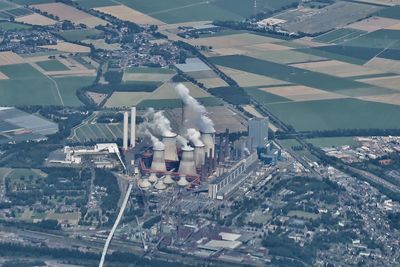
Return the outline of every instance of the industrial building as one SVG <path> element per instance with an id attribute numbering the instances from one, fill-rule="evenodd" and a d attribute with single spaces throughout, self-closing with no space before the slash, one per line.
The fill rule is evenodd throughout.
<path id="1" fill-rule="evenodd" d="M 208 186 L 208 193 L 210 198 L 215 199 L 223 200 L 231 192 L 241 184 L 247 177 L 247 176 L 251 174 L 250 170 L 258 161 L 258 156 L 255 151 L 246 158 L 238 162 L 233 166 L 225 173 L 211 181 Z"/>
<path id="2" fill-rule="evenodd" d="M 119 150 L 118 145 L 114 143 L 101 143 L 94 146 L 79 146 L 75 147 L 65 146 L 63 149 L 54 151 L 49 155 L 48 159 L 48 163 L 51 164 L 79 165 L 85 163 L 85 160 L 95 163 L 93 164 L 98 168 L 112 168 L 116 167 L 120 164 L 124 165 Z M 113 159 L 112 155 L 116 156 Z"/>
<path id="3" fill-rule="evenodd" d="M 262 148 L 266 146 L 268 142 L 268 131 L 269 119 L 267 118 L 253 118 L 249 120 L 248 125 L 249 123 L 248 129 L 250 145 L 251 149 L 253 149 Z"/>

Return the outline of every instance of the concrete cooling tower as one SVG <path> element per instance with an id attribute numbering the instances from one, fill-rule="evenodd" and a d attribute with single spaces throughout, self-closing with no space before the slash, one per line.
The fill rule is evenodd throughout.
<path id="1" fill-rule="evenodd" d="M 153 152 L 153 158 L 151 166 L 151 171 L 154 172 L 164 172 L 166 171 L 165 156 L 164 158 L 165 152 L 166 151 L 159 149 L 154 149 Z"/>
<path id="2" fill-rule="evenodd" d="M 213 158 L 215 157 L 215 133 L 201 133 L 201 139 L 205 146 L 205 153 Z M 211 155 L 210 153 L 211 150 Z"/>
<path id="3" fill-rule="evenodd" d="M 196 170 L 194 158 L 194 149 L 191 147 L 185 147 L 183 148 L 182 149 L 182 157 L 180 163 L 178 172 L 182 175 L 197 175 Z"/>
<path id="4" fill-rule="evenodd" d="M 178 161 L 177 148 L 176 139 L 177 135 L 175 134 L 171 134 L 171 135 L 162 137 L 162 142 L 164 143 L 165 147 L 165 160 L 174 161 Z"/>

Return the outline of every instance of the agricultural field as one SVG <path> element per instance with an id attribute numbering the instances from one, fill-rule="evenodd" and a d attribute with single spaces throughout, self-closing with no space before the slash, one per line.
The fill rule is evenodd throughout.
<path id="1" fill-rule="evenodd" d="M 68 42 L 58 42 L 57 44 L 53 45 L 48 45 L 40 46 L 40 47 L 49 49 L 55 51 L 71 53 L 89 53 L 90 51 L 90 47 L 76 44 Z"/>
<path id="2" fill-rule="evenodd" d="M 283 121 L 289 125 L 292 125 L 296 130 L 301 131 L 326 130 L 347 129 L 392 129 L 399 128 L 398 119 L 400 115 L 400 106 L 393 105 L 359 100 L 355 99 L 336 99 L 332 100 L 308 101 L 300 102 L 278 103 L 267 104 L 267 108 L 276 115 Z M 391 113 L 391 117 L 386 115 Z"/>
<path id="3" fill-rule="evenodd" d="M 45 71 L 62 71 L 69 70 L 69 68 L 65 65 L 60 62 L 61 61 L 55 60 L 46 60 L 48 61 L 44 61 L 36 62 L 37 65 Z"/>
<path id="4" fill-rule="evenodd" d="M 45 26 L 52 25 L 56 24 L 56 21 L 40 14 L 34 13 L 28 15 L 16 18 L 15 21 L 33 25 Z"/>
<path id="5" fill-rule="evenodd" d="M 347 145 L 352 146 L 356 145 L 358 143 L 351 137 L 328 137 L 324 138 L 319 138 L 307 139 L 307 141 L 315 146 L 320 147 L 338 147 Z"/>
<path id="6" fill-rule="evenodd" d="M 79 125 L 75 127 L 71 130 L 71 134 L 68 138 L 69 140 L 83 143 L 93 141 L 115 141 L 122 138 L 123 132 L 123 127 L 122 123 L 112 123 L 108 124 L 104 123 L 96 123 L 97 113 L 93 113 L 90 117 L 85 120 Z"/>
<path id="7" fill-rule="evenodd" d="M 68 20 L 76 24 L 84 24 L 89 27 L 92 28 L 99 25 L 105 25 L 108 23 L 101 19 L 79 10 L 75 8 L 65 4 L 56 2 L 58 3 L 53 3 L 35 4 L 30 6 L 40 10 L 42 12 L 47 12 L 47 13 L 57 17 L 61 20 Z"/>
<path id="8" fill-rule="evenodd" d="M 30 65 L 25 63 L 12 65 L 0 66 L 0 72 L 4 73 L 9 79 L 0 81 L 0 104 L 8 106 L 13 105 L 19 106 L 20 105 L 61 105 L 62 102 L 55 86 L 52 81 Z"/>
<path id="9" fill-rule="evenodd" d="M 153 68 L 129 68 L 124 71 L 123 78 L 122 77 L 123 82 L 127 83 L 135 81 L 152 82 L 165 82 L 172 78 L 175 74 L 175 71 L 171 69 Z"/>
<path id="10" fill-rule="evenodd" d="M 7 22 L 3 21 L 1 22 L 0 23 L 0 30 L 4 31 L 15 30 L 22 30 L 31 29 L 31 26 L 17 23 L 13 22 Z"/>
<path id="11" fill-rule="evenodd" d="M 314 41 L 328 43 L 339 43 L 346 40 L 347 39 L 352 39 L 361 35 L 365 34 L 367 32 L 363 31 L 349 28 L 340 28 L 321 35 L 313 39 Z"/>
<path id="12" fill-rule="evenodd" d="M 74 30 L 62 31 L 59 33 L 61 37 L 67 41 L 75 42 L 76 41 L 82 41 L 88 39 L 99 39 L 102 33 L 100 30 L 94 29 L 81 29 L 77 30 Z"/>

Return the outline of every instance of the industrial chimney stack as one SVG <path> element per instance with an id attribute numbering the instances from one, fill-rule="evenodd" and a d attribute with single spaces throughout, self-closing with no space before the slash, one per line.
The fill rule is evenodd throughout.
<path id="1" fill-rule="evenodd" d="M 213 158 L 215 157 L 215 133 L 203 133 L 202 131 L 201 135 L 201 139 L 205 146 L 205 150 L 209 157 L 210 155 L 212 159 Z"/>
<path id="2" fill-rule="evenodd" d="M 123 150 L 128 150 L 128 132 L 129 114 L 128 112 L 124 112 L 123 129 Z"/>
<path id="3" fill-rule="evenodd" d="M 136 133 L 136 107 L 131 107 L 131 124 L 130 141 L 130 147 L 133 148 L 135 147 Z"/>

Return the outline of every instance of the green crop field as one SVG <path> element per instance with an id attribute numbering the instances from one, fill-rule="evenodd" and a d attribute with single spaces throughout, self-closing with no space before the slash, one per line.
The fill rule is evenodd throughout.
<path id="1" fill-rule="evenodd" d="M 20 5 L 30 5 L 35 4 L 48 3 L 55 2 L 55 0 L 12 0 L 12 2 L 13 2 Z"/>
<path id="2" fill-rule="evenodd" d="M 79 106 L 83 105 L 76 96 L 76 91 L 81 87 L 87 86 L 91 84 L 95 78 L 83 76 L 56 78 L 51 79 L 32 67 L 28 64 L 19 64 L 15 65 L 1 66 L 0 71 L 10 78 L 7 80 L 0 80 L 0 105 L 13 105 L 17 106 L 26 105 L 62 105 L 62 99 L 65 106 Z"/>
<path id="3" fill-rule="evenodd" d="M 327 137 L 325 138 L 319 138 L 307 139 L 307 141 L 315 146 L 322 147 L 337 147 L 347 145 L 353 146 L 351 145 L 355 145 L 358 143 L 351 137 Z"/>
<path id="4" fill-rule="evenodd" d="M 138 105 L 138 108 L 143 109 L 149 108 L 151 107 L 155 109 L 167 109 L 178 108 L 182 107 L 182 101 L 179 99 L 144 99 L 146 100 L 142 100 Z M 218 99 L 214 97 L 204 97 L 202 98 L 196 98 L 202 105 L 207 106 L 218 106 L 222 105 L 221 101 Z"/>
<path id="5" fill-rule="evenodd" d="M 54 78 L 58 85 L 59 90 L 64 103 L 67 106 L 82 106 L 83 104 L 78 98 L 76 94 L 76 92 L 79 88 L 91 85 L 96 77 L 86 76 L 78 76 L 76 77 L 72 77 Z"/>
<path id="6" fill-rule="evenodd" d="M 382 129 L 396 129 L 400 128 L 399 120 L 400 112 L 400 106 L 379 103 L 352 99 L 337 99 L 335 100 L 326 100 L 298 102 L 278 103 L 266 104 L 267 108 L 284 122 L 292 126 L 298 131 L 326 130 L 347 129 L 369 129 L 373 128 Z"/>
<path id="7" fill-rule="evenodd" d="M 111 0 L 75 0 L 73 1 L 77 3 L 81 6 L 85 8 L 93 8 L 106 6 L 110 6 L 117 5 L 117 3 Z"/>
<path id="8" fill-rule="evenodd" d="M 167 23 L 175 23 L 191 21 L 218 20 L 241 20 L 254 14 L 254 0 L 222 0 L 208 1 L 186 0 L 175 0 L 163 1 L 155 0 L 137 1 L 121 0 L 120 2 L 132 8 L 156 18 Z M 298 0 L 259 0 L 257 3 L 257 12 L 267 12 L 274 11 L 288 5 L 298 3 Z"/>
<path id="9" fill-rule="evenodd" d="M 61 37 L 67 40 L 68 41 L 72 41 L 72 42 L 85 40 L 86 39 L 97 39 L 102 33 L 102 31 L 95 29 L 81 29 L 79 30 L 73 30 L 63 31 L 59 33 Z"/>
<path id="10" fill-rule="evenodd" d="M 334 30 L 327 33 L 321 35 L 313 39 L 315 41 L 329 43 L 337 43 L 341 42 L 344 38 L 353 38 L 355 37 L 367 33 L 364 31 L 347 28 L 342 28 L 340 29 Z"/>
<path id="11" fill-rule="evenodd" d="M 45 61 L 37 62 L 36 64 L 40 66 L 43 70 L 48 71 L 65 71 L 70 69 L 65 65 L 60 62 L 61 61 L 55 60 L 47 60 Z"/>
<path id="12" fill-rule="evenodd" d="M 13 30 L 20 30 L 31 29 L 32 27 L 28 25 L 21 24 L 12 22 L 0 22 L 0 30 L 6 31 Z"/>
<path id="13" fill-rule="evenodd" d="M 389 7 L 382 10 L 376 13 L 377 17 L 378 16 L 395 19 L 400 19 L 400 5 L 396 5 L 398 6 Z"/>
<path id="14" fill-rule="evenodd" d="M 81 142 L 86 142 L 99 140 L 108 141 L 114 141 L 122 137 L 123 133 L 122 132 L 122 124 L 99 124 L 90 124 L 84 125 L 80 127 L 76 130 L 76 135 L 73 140 Z"/>
<path id="15" fill-rule="evenodd" d="M 9 106 L 12 105 L 60 105 L 61 102 L 54 84 L 51 80 L 35 69 L 28 64 L 17 64 L 15 65 L 1 66 L 0 71 L 10 78 L 9 79 L 0 81 L 0 104 Z"/>
<path id="16" fill-rule="evenodd" d="M 16 9 L 11 9 L 7 10 L 7 14 L 8 13 L 14 16 L 14 17 L 18 17 L 28 15 L 34 13 L 28 9 L 24 8 L 14 8 Z"/>
<path id="17" fill-rule="evenodd" d="M 396 48 L 400 49 L 400 42 L 399 44 L 400 36 L 400 31 L 396 30 L 391 30 L 381 29 L 383 30 L 378 30 L 361 36 L 350 41 L 344 43 L 343 45 L 357 47 L 379 48 L 381 49 L 392 48 Z"/>
<path id="18" fill-rule="evenodd" d="M 292 100 L 283 97 L 266 92 L 263 91 L 256 88 L 245 88 L 246 93 L 251 97 L 257 101 L 262 104 L 266 104 L 280 102 L 289 102 Z"/>
<path id="19" fill-rule="evenodd" d="M 8 2 L 2 1 L 0 1 L 0 10 L 2 10 L 9 9 L 14 7 L 14 5 Z"/>
<path id="20" fill-rule="evenodd" d="M 236 55 L 230 56 L 222 56 L 210 58 L 211 61 L 215 64 L 253 73 L 270 77 L 276 79 L 285 81 L 296 84 L 303 85 L 323 90 L 332 92 L 344 90 L 371 88 L 371 86 L 366 84 L 348 79 L 302 69 L 294 67 L 254 58 L 246 56 Z M 362 90 L 358 93 L 362 95 Z"/>

